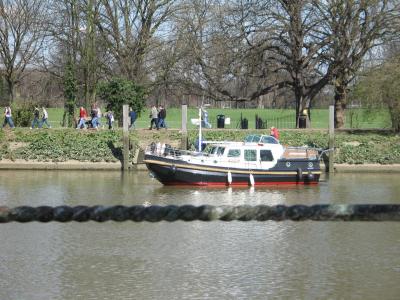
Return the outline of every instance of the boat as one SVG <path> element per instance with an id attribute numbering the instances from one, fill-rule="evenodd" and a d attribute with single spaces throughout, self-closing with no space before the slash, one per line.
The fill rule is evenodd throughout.
<path id="1" fill-rule="evenodd" d="M 152 143 L 145 151 L 144 162 L 151 173 L 158 181 L 165 185 L 225 186 L 249 186 L 284 184 L 318 184 L 321 175 L 320 162 L 320 157 L 318 149 L 307 147 L 286 147 L 273 137 L 268 135 L 251 134 L 242 142 L 221 141 L 221 142 L 204 141 L 199 145 L 206 145 L 206 148 L 195 151 L 188 151 L 174 148 L 169 145 L 157 143 Z"/>

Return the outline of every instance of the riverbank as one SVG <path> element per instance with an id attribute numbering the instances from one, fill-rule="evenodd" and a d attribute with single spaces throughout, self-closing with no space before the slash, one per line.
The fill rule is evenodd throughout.
<path id="1" fill-rule="evenodd" d="M 83 162 L 70 160 L 65 162 L 46 162 L 36 161 L 14 160 L 16 161 L 8 160 L 0 160 L 0 170 L 80 170 L 84 171 L 97 170 L 105 170 L 118 171 L 122 170 L 122 162 Z M 360 164 L 356 165 L 352 164 L 335 164 L 335 173 L 400 173 L 400 164 L 383 165 L 379 164 Z M 130 165 L 130 171 L 147 171 L 145 164 L 139 162 L 139 163 Z M 325 170 L 325 165 L 321 162 L 321 169 Z"/>
<path id="2" fill-rule="evenodd" d="M 33 130 L 21 128 L 13 130 L 0 130 L 0 169 L 69 170 L 121 170 L 122 152 L 122 131 L 98 130 L 51 129 Z M 335 138 L 335 172 L 400 172 L 400 136 L 389 131 L 337 131 Z M 166 143 L 179 148 L 182 140 L 182 135 L 180 131 L 175 129 L 161 130 L 146 130 L 142 129 L 130 132 L 130 148 L 129 165 L 132 170 L 140 170 L 146 167 L 141 163 L 144 149 L 152 142 Z M 281 130 L 281 143 L 288 146 L 300 146 L 305 145 L 322 149 L 328 148 L 328 135 L 326 130 L 290 130 Z M 220 141 L 224 140 L 235 141 L 242 141 L 247 134 L 268 134 L 268 130 L 246 130 L 210 129 L 202 131 L 204 138 L 208 140 Z M 190 130 L 187 137 L 189 149 L 193 149 L 197 134 L 197 130 Z"/>

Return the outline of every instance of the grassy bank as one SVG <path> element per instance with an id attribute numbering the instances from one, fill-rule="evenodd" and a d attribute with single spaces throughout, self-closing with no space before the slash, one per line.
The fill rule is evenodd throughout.
<path id="1" fill-rule="evenodd" d="M 90 130 L 58 129 L 44 129 L 38 130 L 17 129 L 13 130 L 0 130 L 0 160 L 12 160 L 21 159 L 29 161 L 62 162 L 72 160 L 84 162 L 116 162 L 122 160 L 122 131 L 118 130 L 113 131 L 105 130 L 94 131 Z M 350 133 L 342 132 L 336 134 L 336 150 L 335 163 L 362 164 L 372 163 L 385 164 L 400 164 L 400 136 L 388 132 L 378 133 Z M 144 148 L 153 141 L 170 144 L 176 147 L 180 146 L 181 136 L 178 130 L 135 130 L 130 133 L 131 145 L 130 158 L 132 162 L 137 148 Z M 328 137 L 326 131 L 318 130 L 281 130 L 281 144 L 292 146 L 306 145 L 321 148 L 328 148 Z M 264 131 L 246 130 L 204 130 L 206 140 L 233 140 L 240 141 L 249 133 L 260 133 Z M 198 132 L 190 129 L 189 134 L 189 144 L 192 149 Z"/>
<path id="2" fill-rule="evenodd" d="M 256 115 L 266 122 L 267 127 L 274 126 L 280 128 L 295 128 L 295 110 L 291 109 L 234 109 L 208 108 L 209 122 L 212 124 L 213 128 L 217 128 L 217 115 L 223 115 L 230 119 L 230 124 L 226 124 L 226 129 L 235 129 L 239 128 L 241 118 L 247 118 L 249 129 L 255 129 L 255 117 Z M 350 109 L 346 111 L 346 119 L 345 128 L 388 128 L 391 126 L 389 113 L 385 110 L 381 110 L 369 111 L 365 109 Z M 328 128 L 328 109 L 313 109 L 311 113 L 311 127 L 317 129 Z M 177 129 L 181 128 L 181 108 L 168 108 L 166 121 L 169 128 L 173 129 Z M 49 120 L 53 128 L 61 127 L 61 123 L 63 115 L 63 109 L 57 108 L 49 108 Z M 139 117 L 136 123 L 136 127 L 141 129 L 149 127 L 150 121 L 148 111 L 144 111 Z M 198 109 L 194 108 L 188 108 L 188 128 L 195 129 L 195 126 L 190 123 L 190 119 L 198 118 Z M 102 124 L 106 124 L 105 118 L 102 118 Z M 78 110 L 76 114 L 78 117 Z"/>

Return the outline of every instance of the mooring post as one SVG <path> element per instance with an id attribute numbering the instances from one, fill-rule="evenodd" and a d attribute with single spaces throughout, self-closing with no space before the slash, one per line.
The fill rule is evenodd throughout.
<path id="1" fill-rule="evenodd" d="M 182 115 L 181 130 L 182 134 L 181 137 L 181 148 L 187 150 L 188 146 L 187 139 L 188 139 L 187 132 L 187 105 L 182 105 Z"/>
<path id="2" fill-rule="evenodd" d="M 129 106 L 127 105 L 123 105 L 123 170 L 126 171 L 129 169 L 129 133 L 128 126 L 129 122 L 128 118 L 129 110 Z"/>
<path id="3" fill-rule="evenodd" d="M 332 105 L 330 106 L 329 107 L 329 152 L 329 173 L 333 173 L 334 171 L 334 130 L 335 132 L 334 123 L 334 106 Z"/>

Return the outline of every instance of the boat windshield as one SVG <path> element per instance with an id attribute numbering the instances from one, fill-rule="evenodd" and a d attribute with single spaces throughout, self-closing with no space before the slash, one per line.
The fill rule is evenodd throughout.
<path id="1" fill-rule="evenodd" d="M 245 138 L 245 142 L 248 143 L 258 143 L 260 141 L 261 135 L 249 135 Z"/>
<path id="2" fill-rule="evenodd" d="M 249 135 L 245 138 L 245 142 L 248 143 L 257 143 L 274 144 L 279 144 L 279 141 L 273 137 L 268 135 L 256 135 L 252 134 L 254 135 Z"/>
<path id="3" fill-rule="evenodd" d="M 279 143 L 274 137 L 265 135 L 263 137 L 262 135 L 261 142 L 262 143 L 275 144 L 279 144 Z"/>

